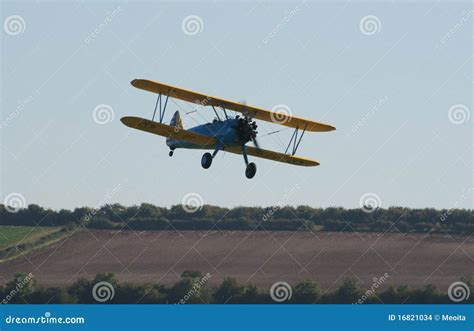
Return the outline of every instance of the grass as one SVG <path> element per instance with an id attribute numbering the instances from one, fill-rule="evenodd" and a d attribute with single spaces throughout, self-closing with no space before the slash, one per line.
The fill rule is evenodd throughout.
<path id="1" fill-rule="evenodd" d="M 42 227 L 20 226 L 0 226 L 0 263 L 13 259 L 19 256 L 19 255 L 28 253 L 36 249 L 44 247 L 63 239 L 76 232 L 81 229 L 70 227 Z"/>
<path id="2" fill-rule="evenodd" d="M 32 243 L 40 238 L 51 234 L 60 230 L 60 227 L 43 227 L 21 226 L 0 226 L 0 251 L 8 247 L 20 244 L 28 243 Z"/>

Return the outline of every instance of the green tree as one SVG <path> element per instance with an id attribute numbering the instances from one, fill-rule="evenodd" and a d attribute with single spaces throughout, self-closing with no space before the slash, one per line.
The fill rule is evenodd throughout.
<path id="1" fill-rule="evenodd" d="M 21 273 L 17 273 L 11 281 L 6 284 L 5 289 L 6 296 L 5 297 L 6 301 L 10 303 L 29 303 L 28 298 L 30 296 L 34 293 L 39 290 L 39 287 L 36 280 L 31 274 Z"/>
<path id="2" fill-rule="evenodd" d="M 294 287 L 293 295 L 291 300 L 295 303 L 315 303 L 320 299 L 321 295 L 321 291 L 318 285 L 314 282 L 310 280 L 305 280 Z"/>
<path id="3" fill-rule="evenodd" d="M 237 303 L 241 301 L 244 294 L 245 290 L 244 286 L 239 286 L 235 278 L 226 278 L 217 289 L 214 294 L 214 301 L 221 304 L 228 303 Z"/>
<path id="4" fill-rule="evenodd" d="M 362 296 L 362 292 L 357 286 L 356 280 L 352 278 L 344 278 L 343 282 L 339 288 L 335 292 L 333 297 L 334 303 L 353 303 L 357 302 L 360 297 Z"/>

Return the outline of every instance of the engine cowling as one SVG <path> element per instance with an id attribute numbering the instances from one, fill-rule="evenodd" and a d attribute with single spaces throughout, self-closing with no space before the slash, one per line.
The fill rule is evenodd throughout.
<path id="1" fill-rule="evenodd" d="M 235 132 L 236 130 L 236 135 L 239 141 L 238 142 L 242 144 L 245 144 L 250 141 L 255 141 L 258 131 L 255 131 L 258 127 L 256 123 L 251 118 L 247 117 L 243 117 L 237 116 L 236 119 L 236 123 L 234 126 Z"/>

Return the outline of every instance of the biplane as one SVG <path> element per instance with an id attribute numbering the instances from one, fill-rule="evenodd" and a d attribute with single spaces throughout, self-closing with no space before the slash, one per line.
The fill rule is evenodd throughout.
<path id="1" fill-rule="evenodd" d="M 174 150 L 180 148 L 213 150 L 212 154 L 208 152 L 204 153 L 201 159 L 201 164 L 204 169 L 208 169 L 219 150 L 242 155 L 246 165 L 245 174 L 249 179 L 254 177 L 257 169 L 255 163 L 249 161 L 248 155 L 294 165 L 305 166 L 315 166 L 320 165 L 317 161 L 295 155 L 305 132 L 322 132 L 336 130 L 333 126 L 293 116 L 279 112 L 275 112 L 195 92 L 153 81 L 141 79 L 131 80 L 131 85 L 137 88 L 158 94 L 153 114 L 151 120 L 131 116 L 121 117 L 121 122 L 129 127 L 165 137 L 167 145 L 170 149 L 169 156 L 173 156 Z M 169 97 L 199 105 L 203 108 L 212 108 L 216 117 L 212 122 L 196 126 L 188 129 L 184 129 L 179 111 L 175 112 L 169 125 L 163 123 Z M 283 153 L 260 148 L 257 139 L 257 125 L 255 120 L 267 121 L 293 128 L 295 128 L 286 149 Z M 232 111 L 240 113 L 241 115 L 233 116 L 227 112 Z M 157 109 L 159 110 L 159 121 L 155 121 Z M 255 146 L 246 146 L 250 141 Z"/>

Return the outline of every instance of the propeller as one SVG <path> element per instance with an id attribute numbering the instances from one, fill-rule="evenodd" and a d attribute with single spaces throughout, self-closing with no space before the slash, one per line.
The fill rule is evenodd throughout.
<path id="1" fill-rule="evenodd" d="M 260 149 L 260 146 L 258 142 L 257 137 L 258 131 L 255 130 L 259 127 L 257 125 L 254 120 L 252 123 L 251 121 L 251 126 L 253 130 L 254 134 L 252 138 L 252 141 L 254 145 L 257 149 Z"/>
<path id="2" fill-rule="evenodd" d="M 237 123 L 234 127 L 237 133 L 240 143 L 245 144 L 250 141 L 252 141 L 256 148 L 260 149 L 258 142 L 256 138 L 258 132 L 257 129 L 258 127 L 255 121 L 253 121 L 251 117 L 245 116 L 242 117 L 238 115 L 235 118 Z"/>
<path id="3" fill-rule="evenodd" d="M 244 144 L 248 142 L 248 141 L 252 141 L 254 145 L 258 150 L 260 147 L 256 137 L 259 131 L 255 130 L 259 127 L 253 119 L 247 115 L 251 113 L 248 111 L 243 111 L 243 118 L 238 115 L 235 117 L 240 120 L 238 125 L 240 130 L 243 134 L 241 139 Z M 240 103 L 246 108 L 247 104 L 246 100 L 244 98 Z"/>

